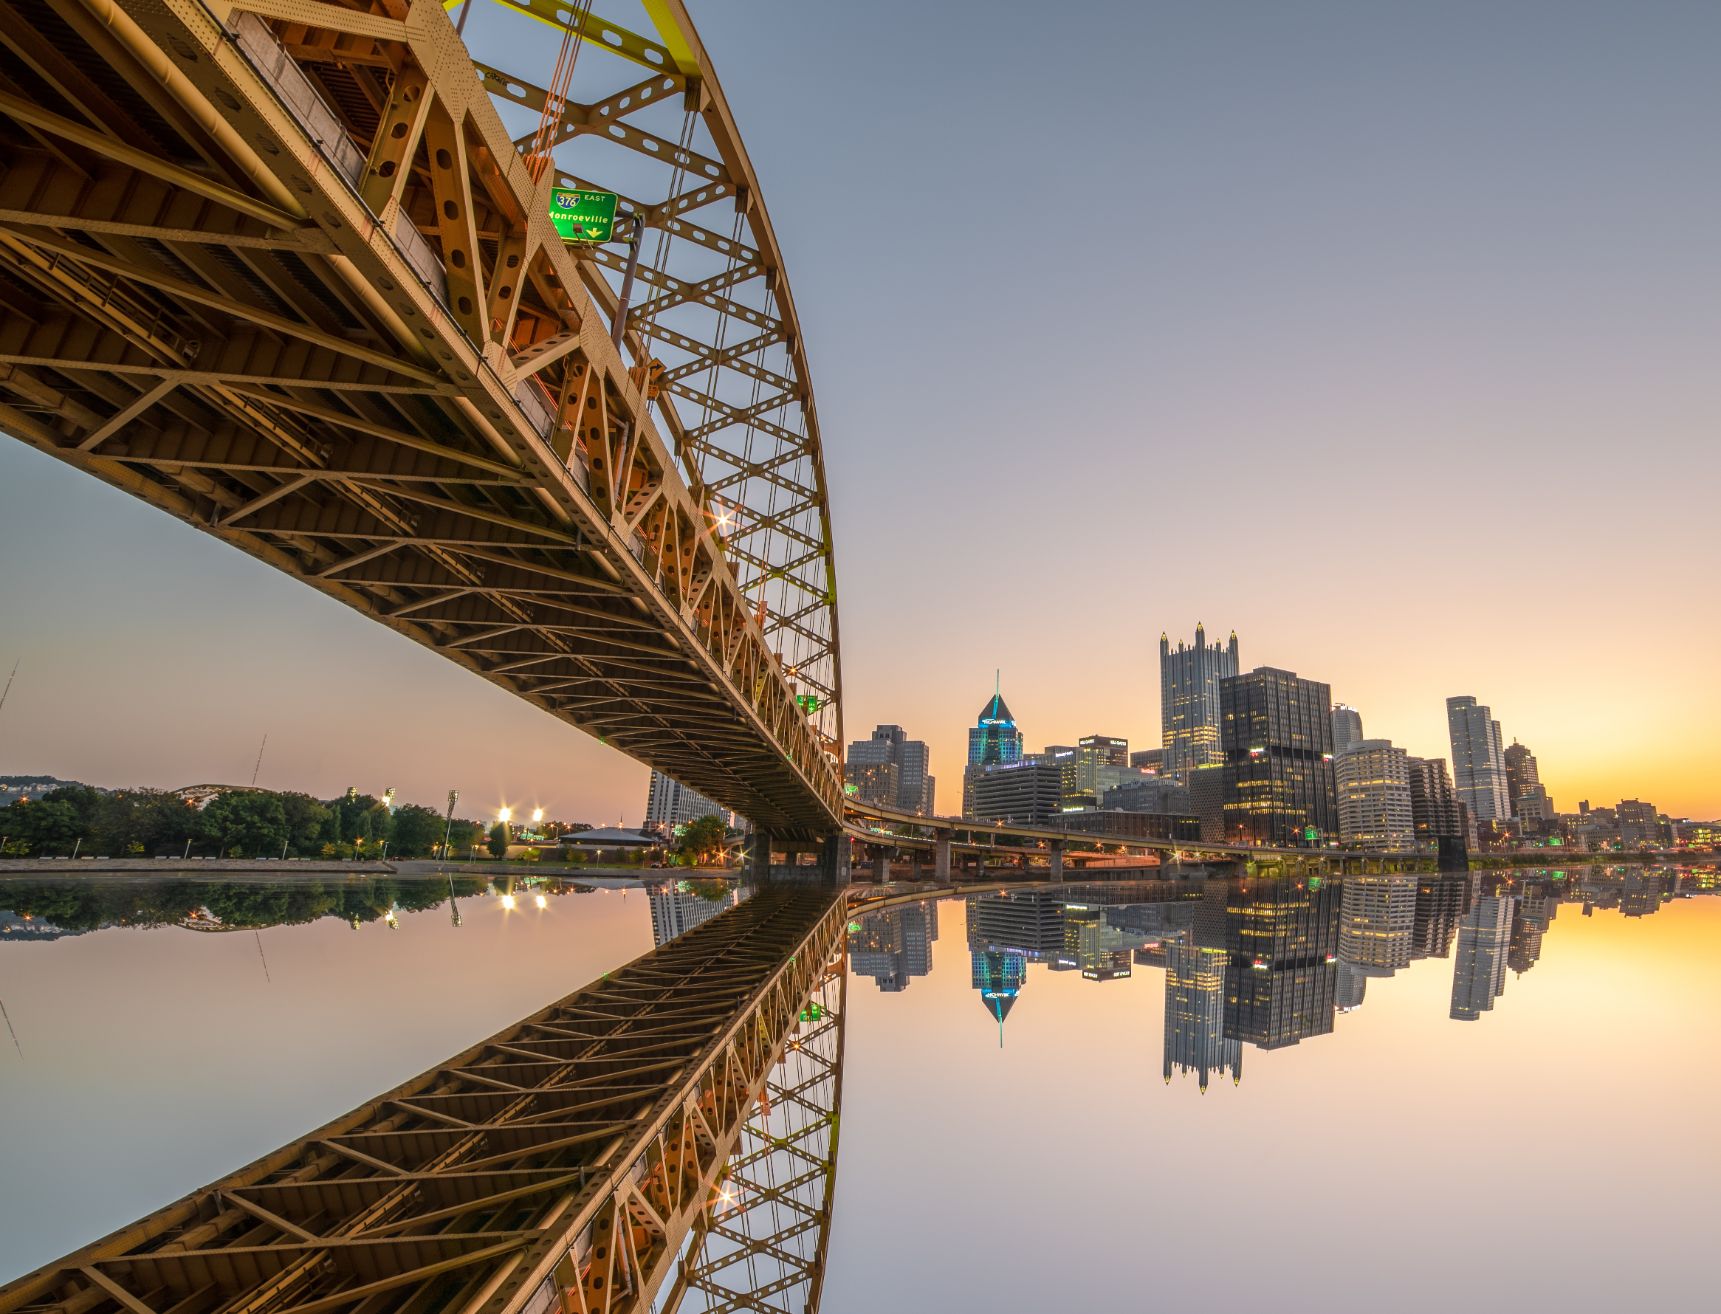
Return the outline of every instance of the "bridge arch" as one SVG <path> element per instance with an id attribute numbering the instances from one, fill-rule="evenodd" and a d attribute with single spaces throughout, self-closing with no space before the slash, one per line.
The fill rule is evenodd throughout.
<path id="1" fill-rule="evenodd" d="M 12 131 L 0 145 L 0 274 L 10 312 L 0 326 L 0 428 L 275 565 L 787 837 L 833 834 L 840 811 L 841 684 L 831 524 L 817 417 L 794 305 L 757 179 L 698 35 L 680 2 L 647 0 L 629 27 L 615 5 L 473 2 L 462 34 L 435 0 L 215 0 L 198 6 L 125 0 L 21 0 L 5 9 L 4 72 L 30 95 L 0 95 Z M 553 192 L 569 188 L 614 190 L 642 232 L 632 313 L 616 324 L 625 245 L 566 245 L 547 214 Z M 574 74 L 564 87 L 550 58 L 559 46 Z"/>

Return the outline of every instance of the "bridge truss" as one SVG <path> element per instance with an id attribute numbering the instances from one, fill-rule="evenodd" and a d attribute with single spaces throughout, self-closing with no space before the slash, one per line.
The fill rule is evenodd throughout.
<path id="1" fill-rule="evenodd" d="M 327 1126 L 121 1231 L 0 1289 L 1 1314 L 644 1314 L 673 1276 L 668 1309 L 817 1309 L 830 1212 L 840 1088 L 844 902 L 835 887 L 781 886 L 763 889 L 742 904 Z"/>
<path id="2" fill-rule="evenodd" d="M 679 0 L 518 0 L 461 16 L 464 38 L 436 0 L 12 0 L 0 15 L 0 429 L 276 566 L 790 839 L 834 834 L 840 807 L 840 680 L 834 564 L 819 429 L 794 304 L 755 175 L 705 51 Z M 632 313 L 617 325 L 625 245 L 568 245 L 548 219 L 552 192 L 574 186 L 614 190 L 639 248 Z"/>

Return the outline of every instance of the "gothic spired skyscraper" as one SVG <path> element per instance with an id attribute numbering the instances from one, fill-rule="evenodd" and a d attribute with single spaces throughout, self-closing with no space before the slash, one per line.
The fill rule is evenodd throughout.
<path id="1" fill-rule="evenodd" d="M 1198 623 L 1193 648 L 1179 642 L 1174 652 L 1164 632 L 1160 641 L 1161 711 L 1164 772 L 1184 781 L 1192 768 L 1221 761 L 1219 680 L 1240 673 L 1237 636 L 1233 630 L 1226 645 L 1207 645 L 1204 626 Z"/>
<path id="2" fill-rule="evenodd" d="M 1491 708 L 1479 704 L 1473 696 L 1453 696 L 1446 700 L 1453 760 L 1453 773 L 1458 797 L 1469 809 L 1471 819 L 1479 825 L 1510 818 L 1511 810 L 1499 723 L 1491 717 Z"/>

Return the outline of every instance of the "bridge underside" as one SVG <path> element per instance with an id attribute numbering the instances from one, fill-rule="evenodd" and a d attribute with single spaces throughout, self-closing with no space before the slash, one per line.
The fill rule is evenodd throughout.
<path id="1" fill-rule="evenodd" d="M 840 1073 L 839 1024 L 845 910 L 835 887 L 774 887 L 299 1141 L 91 1246 L 0 1289 L 0 1314 L 335 1314 L 495 1314 L 643 1310 L 667 1281 L 688 1310 L 711 1308 L 705 1297 L 741 1280 L 728 1270 L 754 1254 L 780 1269 L 778 1289 L 817 1293 L 825 1249 Z M 749 1225 L 748 1214 L 769 1202 L 772 1227 Z M 764 1291 L 748 1308 L 779 1308 Z"/>
<path id="2" fill-rule="evenodd" d="M 768 553 L 723 541 L 695 451 L 729 420 L 684 424 L 648 342 L 610 338 L 615 306 L 598 259 L 567 249 L 546 217 L 555 172 L 532 176 L 442 8 L 425 0 L 319 4 L 288 0 L 10 0 L 0 17 L 0 429 L 271 564 L 786 837 L 830 834 L 837 826 L 835 624 L 821 468 L 794 513 L 814 528 Z M 744 587 L 736 556 L 762 582 L 817 569 L 814 601 L 786 614 Z M 693 232 L 698 196 L 674 195 L 641 221 Z M 696 66 L 677 85 L 709 115 L 718 105 Z M 788 484 L 784 461 L 742 472 Z M 795 459 L 817 467 L 817 441 L 806 438 Z"/>

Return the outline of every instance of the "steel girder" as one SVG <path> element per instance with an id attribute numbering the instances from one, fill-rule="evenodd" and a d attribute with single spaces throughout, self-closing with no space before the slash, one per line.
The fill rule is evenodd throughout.
<path id="1" fill-rule="evenodd" d="M 497 105 L 448 17 L 434 0 L 16 0 L 0 12 L 0 428 L 298 577 L 792 840 L 833 833 L 841 806 L 835 594 L 822 460 L 792 302 L 750 165 L 685 11 L 651 0 L 652 40 L 596 15 L 574 92 L 609 64 L 663 69 L 660 81 L 567 103 L 556 168 L 535 179 Z M 548 223 L 548 194 L 599 122 L 604 143 L 641 164 L 617 190 L 661 198 L 634 202 L 648 234 L 635 327 L 613 346 L 612 253 L 571 250 Z M 649 117 L 673 102 L 701 147 L 668 152 Z M 720 199 L 736 210 L 727 236 L 706 216 Z M 692 269 L 688 256 L 719 260 L 722 271 Z"/>
<path id="2" fill-rule="evenodd" d="M 741 1139 L 702 1212 L 661 1309 L 661 1314 L 717 1314 L 746 1309 L 764 1314 L 816 1314 L 821 1302 L 832 1215 L 840 1120 L 847 971 L 846 939 L 830 960 L 822 983 L 814 989 L 742 1132 Z"/>
<path id="3" fill-rule="evenodd" d="M 832 962 L 841 963 L 846 909 L 834 886 L 767 886 L 744 903 L 271 1155 L 60 1261 L 0 1288 L 0 1314 L 386 1314 L 595 1314 L 646 1311 L 695 1234 L 702 1254 L 714 1229 L 733 1229 L 734 1181 L 759 1179 L 762 1162 L 754 1128 L 780 1138 L 829 1111 L 829 1120 L 780 1149 L 827 1179 L 834 1166 L 836 1051 L 830 1027 L 807 1021 L 808 1001 L 832 999 Z M 798 1253 L 795 1237 L 760 1237 L 758 1244 Z M 829 1204 L 813 1231 L 820 1260 Z"/>

